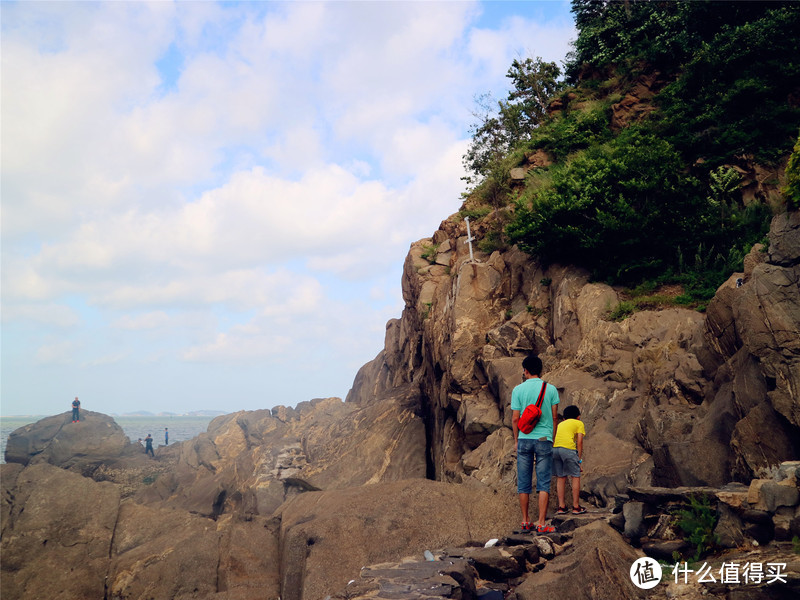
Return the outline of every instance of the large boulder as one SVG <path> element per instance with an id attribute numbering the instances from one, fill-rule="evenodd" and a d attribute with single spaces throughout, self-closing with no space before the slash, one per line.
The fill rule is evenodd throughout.
<path id="1" fill-rule="evenodd" d="M 49 598 L 65 600 L 105 597 L 104 579 L 111 565 L 111 551 L 120 503 L 120 494 L 116 485 L 105 482 L 101 483 L 42 462 L 28 467 L 7 479 L 8 467 L 14 470 L 14 465 L 3 465 L 2 479 L 3 497 L 9 499 L 3 525 L 1 594 L 3 598 Z"/>
<path id="2" fill-rule="evenodd" d="M 507 534 L 517 523 L 519 510 L 515 497 L 494 492 L 489 487 L 458 485 L 417 479 L 332 491 L 307 493 L 295 498 L 281 509 L 282 600 L 315 600 L 343 588 L 352 579 L 356 579 L 363 566 L 389 561 L 410 554 L 422 554 L 426 550 L 459 545 L 476 540 L 483 542 Z"/>
<path id="3" fill-rule="evenodd" d="M 531 600 L 547 597 L 593 600 L 597 598 L 612 598 L 620 600 L 646 598 L 649 592 L 636 588 L 629 577 L 631 565 L 643 555 L 625 542 L 621 535 L 603 521 L 596 521 L 575 531 L 572 550 L 548 562 L 547 567 L 541 571 L 530 575 L 516 590 L 518 600 Z"/>
<path id="4" fill-rule="evenodd" d="M 80 423 L 73 423 L 69 412 L 48 417 L 20 428 L 11 433 L 8 438 L 5 459 L 9 463 L 32 464 L 45 463 L 79 472 L 90 474 L 99 466 L 123 457 L 141 455 L 140 449 L 129 440 L 120 426 L 110 417 L 101 413 L 82 410 Z"/>

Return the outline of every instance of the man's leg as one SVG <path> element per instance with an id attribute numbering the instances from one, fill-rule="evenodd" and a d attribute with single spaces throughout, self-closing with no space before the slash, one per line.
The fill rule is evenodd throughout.
<path id="1" fill-rule="evenodd" d="M 536 488 L 538 493 L 538 504 L 539 511 L 537 523 L 538 527 L 544 527 L 545 525 L 550 486 L 551 486 L 552 471 L 553 451 L 552 442 L 544 440 L 534 440 L 535 454 Z"/>
<path id="2" fill-rule="evenodd" d="M 517 474 L 519 501 L 522 514 L 522 522 L 525 524 L 530 522 L 529 513 L 529 501 L 532 490 L 533 461 L 534 457 L 532 440 L 519 439 L 517 449 Z"/>
<path id="3" fill-rule="evenodd" d="M 529 498 L 530 494 L 524 493 L 519 493 L 519 500 L 520 506 L 522 513 L 522 522 L 525 523 L 529 522 Z"/>
<path id="4" fill-rule="evenodd" d="M 540 491 L 539 494 L 538 505 L 539 512 L 537 525 L 541 527 L 545 527 L 546 516 L 549 499 L 549 492 L 544 492 Z"/>

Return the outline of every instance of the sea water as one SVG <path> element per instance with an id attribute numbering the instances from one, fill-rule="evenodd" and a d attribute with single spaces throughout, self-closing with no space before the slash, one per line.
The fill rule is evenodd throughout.
<path id="1" fill-rule="evenodd" d="M 169 431 L 169 444 L 188 440 L 206 431 L 209 424 L 216 417 L 212 416 L 118 416 L 112 418 L 120 426 L 131 441 L 135 442 L 140 438 L 144 439 L 148 434 L 152 435 L 155 447 L 165 444 L 164 431 L 167 427 Z M 16 416 L 0 416 L 0 434 L 1 440 L 0 463 L 5 462 L 5 452 L 8 435 L 18 428 L 45 418 L 44 416 L 32 416 L 28 417 Z"/>

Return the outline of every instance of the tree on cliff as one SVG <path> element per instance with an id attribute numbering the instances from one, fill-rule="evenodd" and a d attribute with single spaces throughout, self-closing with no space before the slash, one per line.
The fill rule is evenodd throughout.
<path id="1" fill-rule="evenodd" d="M 485 94 L 477 99 L 478 109 L 474 114 L 477 120 L 471 129 L 472 142 L 462 160 L 465 167 L 472 175 L 466 177 L 468 183 L 473 184 L 488 176 L 503 158 L 519 141 L 529 139 L 533 131 L 545 118 L 547 105 L 560 87 L 559 78 L 560 70 L 555 63 L 537 59 L 514 60 L 506 75 L 513 84 L 506 100 L 499 101 L 495 114 L 491 95 Z"/>

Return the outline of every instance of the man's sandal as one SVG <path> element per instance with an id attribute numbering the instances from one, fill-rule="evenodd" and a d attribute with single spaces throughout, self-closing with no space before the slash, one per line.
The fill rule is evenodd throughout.
<path id="1" fill-rule="evenodd" d="M 556 512 L 555 514 L 559 515 L 563 515 L 568 514 L 569 510 L 565 507 L 559 507 Z"/>
<path id="2" fill-rule="evenodd" d="M 557 530 L 554 528 L 556 527 L 544 525 L 546 526 L 537 526 L 536 528 L 536 532 L 540 534 L 549 533 L 553 533 Z"/>
<path id="3" fill-rule="evenodd" d="M 572 514 L 574 515 L 578 515 L 587 513 L 587 509 L 583 507 L 579 506 L 574 508 L 573 507 Z"/>

